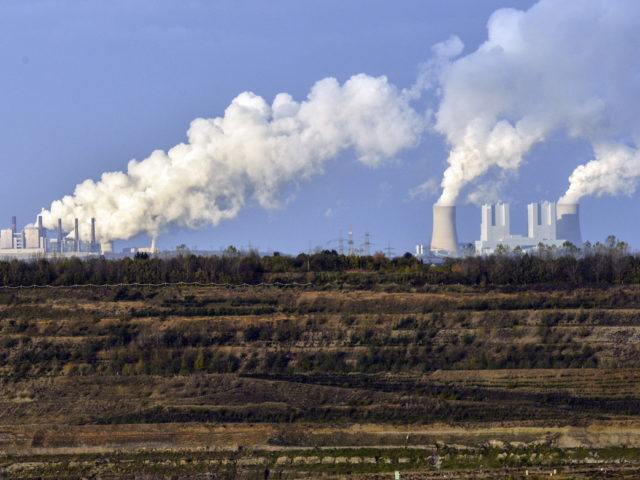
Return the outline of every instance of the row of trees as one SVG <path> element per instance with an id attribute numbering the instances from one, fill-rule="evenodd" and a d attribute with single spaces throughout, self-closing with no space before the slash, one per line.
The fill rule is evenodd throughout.
<path id="1" fill-rule="evenodd" d="M 609 237 L 605 243 L 587 244 L 580 250 L 570 244 L 561 249 L 541 247 L 534 252 L 500 249 L 493 255 L 446 259 L 440 266 L 425 263 L 408 253 L 400 257 L 388 258 L 380 252 L 370 256 L 340 255 L 332 249 L 309 255 L 288 256 L 277 254 L 261 257 L 256 253 L 245 255 L 199 256 L 187 254 L 169 258 L 151 258 L 145 255 L 117 260 L 95 259 L 42 259 L 26 262 L 17 260 L 0 262 L 0 286 L 29 285 L 63 285 L 84 284 L 201 282 L 206 283 L 247 283 L 251 284 L 280 279 L 313 282 L 317 284 L 358 279 L 365 286 L 380 282 L 408 283 L 415 285 L 430 283 L 481 285 L 515 285 L 561 283 L 576 284 L 640 283 L 640 255 L 630 252 L 626 243 L 618 241 L 615 237 Z"/>
<path id="2" fill-rule="evenodd" d="M 355 270 L 365 272 L 418 270 L 423 268 L 422 263 L 411 255 L 390 259 L 381 254 L 370 256 L 351 256 L 339 255 L 334 251 L 325 251 L 310 255 L 302 254 L 295 257 L 277 254 L 261 257 L 256 253 L 244 255 L 198 256 L 189 253 L 170 258 L 149 257 L 145 254 L 117 260 L 95 259 L 39 259 L 28 262 L 16 260 L 0 262 L 0 285 L 71 285 L 75 284 L 154 283 L 196 282 L 207 283 L 242 283 L 255 284 L 266 280 L 265 274 L 293 273 L 344 272 Z"/>
<path id="3" fill-rule="evenodd" d="M 640 283 L 640 255 L 630 252 L 628 244 L 617 239 L 613 236 L 609 236 L 604 243 L 591 244 L 587 241 L 581 250 L 568 242 L 562 249 L 540 245 L 536 251 L 526 253 L 519 249 L 511 251 L 506 248 L 498 249 L 497 254 L 485 256 L 470 256 L 460 259 L 448 259 L 442 269 L 447 278 L 446 282 L 455 281 L 469 285 L 486 284 L 502 285 L 509 284 L 518 285 L 560 283 L 573 284 L 585 284 Z"/>

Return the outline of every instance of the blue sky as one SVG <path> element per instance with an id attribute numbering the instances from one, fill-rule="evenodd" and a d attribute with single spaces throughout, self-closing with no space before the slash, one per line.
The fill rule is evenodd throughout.
<path id="1" fill-rule="evenodd" d="M 493 10 L 504 7 L 528 8 L 533 2 L 523 1 L 367 1 L 236 1 L 202 1 L 3 1 L 0 5 L 0 141 L 3 146 L 1 164 L 0 225 L 8 225 L 11 214 L 18 216 L 20 225 L 32 220 L 40 209 L 73 190 L 74 186 L 87 178 L 97 179 L 103 171 L 124 170 L 130 158 L 143 159 L 156 149 L 167 149 L 182 141 L 192 118 L 221 116 L 234 96 L 248 89 L 270 101 L 278 92 L 287 92 L 302 101 L 315 81 L 332 75 L 342 82 L 354 74 L 385 75 L 401 89 L 413 85 L 421 65 L 431 57 L 431 46 L 457 34 L 470 52 L 486 39 L 486 23 Z M 369 168 L 355 161 L 355 154 L 349 150 L 327 164 L 325 174 L 286 188 L 281 197 L 289 199 L 282 209 L 268 211 L 251 204 L 235 219 L 197 230 L 178 228 L 158 238 L 160 248 L 170 248 L 181 243 L 202 248 L 250 245 L 293 253 L 312 247 L 337 247 L 332 241 L 352 228 L 358 244 L 367 230 L 372 235 L 373 249 L 383 249 L 390 243 L 397 253 L 412 251 L 415 243 L 428 243 L 431 231 L 431 207 L 439 192 L 412 198 L 410 191 L 427 180 L 440 181 L 448 151 L 440 135 L 427 133 L 418 147 L 404 151 L 379 168 Z M 501 196 L 512 204 L 511 216 L 515 230 L 525 230 L 527 202 L 558 198 L 566 190 L 567 178 L 575 166 L 589 159 L 590 146 L 558 134 L 529 152 L 525 166 L 507 182 Z M 612 233 L 638 247 L 637 196 L 587 198 L 581 203 L 583 238 L 596 241 Z M 462 241 L 474 241 L 479 235 L 479 207 L 472 205 L 459 206 L 458 234 Z M 146 236 L 116 243 L 118 247 L 148 243 Z"/>

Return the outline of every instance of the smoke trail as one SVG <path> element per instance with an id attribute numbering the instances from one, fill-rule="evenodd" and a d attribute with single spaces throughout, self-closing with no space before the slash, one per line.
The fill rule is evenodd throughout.
<path id="1" fill-rule="evenodd" d="M 250 198 L 266 209 L 279 207 L 278 194 L 284 185 L 304 181 L 323 171 L 326 162 L 346 149 L 354 149 L 360 162 L 373 166 L 418 142 L 425 122 L 409 105 L 409 100 L 383 77 L 374 78 L 361 74 L 352 77 L 341 86 L 334 78 L 325 78 L 314 85 L 305 101 L 298 103 L 285 93 L 278 94 L 270 106 L 262 97 L 247 91 L 238 95 L 227 108 L 223 117 L 193 120 L 187 133 L 188 142 L 177 145 L 166 152 L 158 150 L 142 161 L 130 160 L 126 172 L 105 172 L 99 181 L 87 180 L 76 186 L 74 194 L 55 201 L 42 214 L 45 227 L 51 229 L 57 225 L 57 219 L 62 217 L 64 229 L 71 229 L 75 217 L 86 223 L 94 216 L 97 220 L 97 236 L 100 241 L 129 238 L 145 232 L 153 237 L 175 225 L 197 228 L 204 225 L 217 225 L 223 220 L 235 218 Z M 81 235 L 86 237 L 88 229 L 83 229 Z"/>
<path id="2" fill-rule="evenodd" d="M 438 203 L 448 205 L 454 204 L 464 186 L 496 167 L 509 171 L 517 170 L 523 162 L 523 158 L 536 143 L 543 141 L 553 132 L 564 132 L 570 137 L 583 139 L 593 144 L 597 159 L 572 174 L 570 190 L 573 196 L 589 193 L 590 189 L 573 185 L 586 179 L 603 184 L 614 176 L 612 169 L 634 156 L 624 155 L 616 162 L 597 145 L 609 144 L 608 148 L 621 152 L 625 144 L 635 150 L 640 130 L 637 112 L 640 105 L 640 56 L 636 53 L 640 40 L 640 4 L 633 0 L 542 0 L 527 11 L 504 9 L 496 11 L 488 21 L 488 39 L 474 52 L 451 61 L 440 72 L 442 99 L 436 115 L 435 129 L 445 136 L 451 148 L 442 184 L 443 191 Z M 592 193 L 616 193 L 628 190 L 631 181 L 623 181 L 620 187 L 596 188 Z M 633 176 L 638 169 L 625 168 L 625 174 Z"/>
<path id="3" fill-rule="evenodd" d="M 569 179 L 570 185 L 566 193 L 558 202 L 562 203 L 578 203 L 581 198 L 588 195 L 601 196 L 607 194 L 611 195 L 622 194 L 630 195 L 634 193 L 640 176 L 640 151 L 627 146 L 613 143 L 615 144 L 600 144 L 595 146 L 595 159 L 584 165 L 580 165 L 574 170 Z"/>

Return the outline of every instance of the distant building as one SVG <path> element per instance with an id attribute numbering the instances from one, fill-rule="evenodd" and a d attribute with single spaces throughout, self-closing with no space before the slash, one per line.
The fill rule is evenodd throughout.
<path id="1" fill-rule="evenodd" d="M 88 257 L 100 255 L 100 245 L 95 242 L 95 223 L 92 218 L 90 230 L 91 242 L 77 242 L 75 237 L 79 236 L 77 224 L 73 234 L 65 236 L 62 230 L 62 222 L 59 220 L 57 238 L 47 239 L 47 231 L 42 227 L 42 218 L 38 216 L 38 226 L 26 226 L 22 231 L 18 231 L 16 218 L 12 216 L 12 223 L 11 228 L 0 230 L 0 260 L 17 259 L 27 260 L 40 257 L 63 256 L 68 256 Z"/>
<path id="2" fill-rule="evenodd" d="M 5 250 L 14 248 L 13 238 L 14 236 L 12 229 L 2 229 L 0 232 L 0 249 Z"/>
<path id="3" fill-rule="evenodd" d="M 36 227 L 25 227 L 23 231 L 24 243 L 24 249 L 41 249 L 45 250 L 44 242 L 44 238 L 42 238 L 40 230 Z"/>
<path id="4" fill-rule="evenodd" d="M 512 250 L 518 247 L 524 250 L 536 249 L 539 244 L 561 247 L 567 242 L 580 238 L 579 229 L 579 222 L 576 208 L 575 219 L 570 238 L 559 238 L 558 233 L 558 208 L 556 203 L 546 201 L 539 203 L 532 203 L 527 206 L 528 218 L 528 227 L 527 236 L 511 234 L 509 203 L 486 204 L 482 206 L 481 215 L 481 227 L 480 240 L 475 242 L 475 249 L 477 254 L 493 254 L 500 245 Z M 562 215 L 560 221 L 565 221 Z"/>

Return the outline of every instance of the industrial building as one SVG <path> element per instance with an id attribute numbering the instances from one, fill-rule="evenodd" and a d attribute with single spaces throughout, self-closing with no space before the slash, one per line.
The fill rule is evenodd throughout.
<path id="1" fill-rule="evenodd" d="M 75 219 L 73 233 L 64 232 L 62 226 L 62 220 L 58 219 L 58 227 L 54 238 L 48 238 L 47 232 L 42 223 L 42 217 L 38 217 L 37 226 L 29 225 L 18 231 L 16 217 L 13 216 L 10 228 L 0 230 L 0 259 L 30 259 L 42 257 L 61 256 L 92 257 L 109 250 L 110 244 L 108 243 L 101 245 L 96 242 L 95 227 L 95 219 L 91 219 L 90 227 L 90 242 L 84 242 L 80 241 L 80 225 L 78 219 Z"/>
<path id="2" fill-rule="evenodd" d="M 579 217 L 579 204 L 557 204 L 553 202 L 544 201 L 540 203 L 532 203 L 527 206 L 528 219 L 526 236 L 511 233 L 509 203 L 486 204 L 481 207 L 481 218 L 480 239 L 475 242 L 475 254 L 493 254 L 499 246 L 507 247 L 512 250 L 518 247 L 525 251 L 536 248 L 541 244 L 560 247 L 564 245 L 567 241 L 577 246 L 582 246 Z M 457 256 L 459 249 L 455 219 L 455 206 L 433 205 L 433 227 L 431 245 L 431 254 L 439 256 Z"/>
<path id="3" fill-rule="evenodd" d="M 505 202 L 492 205 L 486 204 L 482 206 L 481 215 L 481 229 L 480 240 L 475 242 L 475 249 L 477 254 L 491 254 L 500 246 L 506 247 L 512 250 L 518 247 L 524 250 L 534 249 L 541 244 L 560 247 L 569 239 L 559 237 L 557 233 L 558 220 L 556 203 L 545 201 L 540 203 L 532 203 L 527 206 L 528 220 L 527 236 L 511 234 L 509 205 Z"/>

